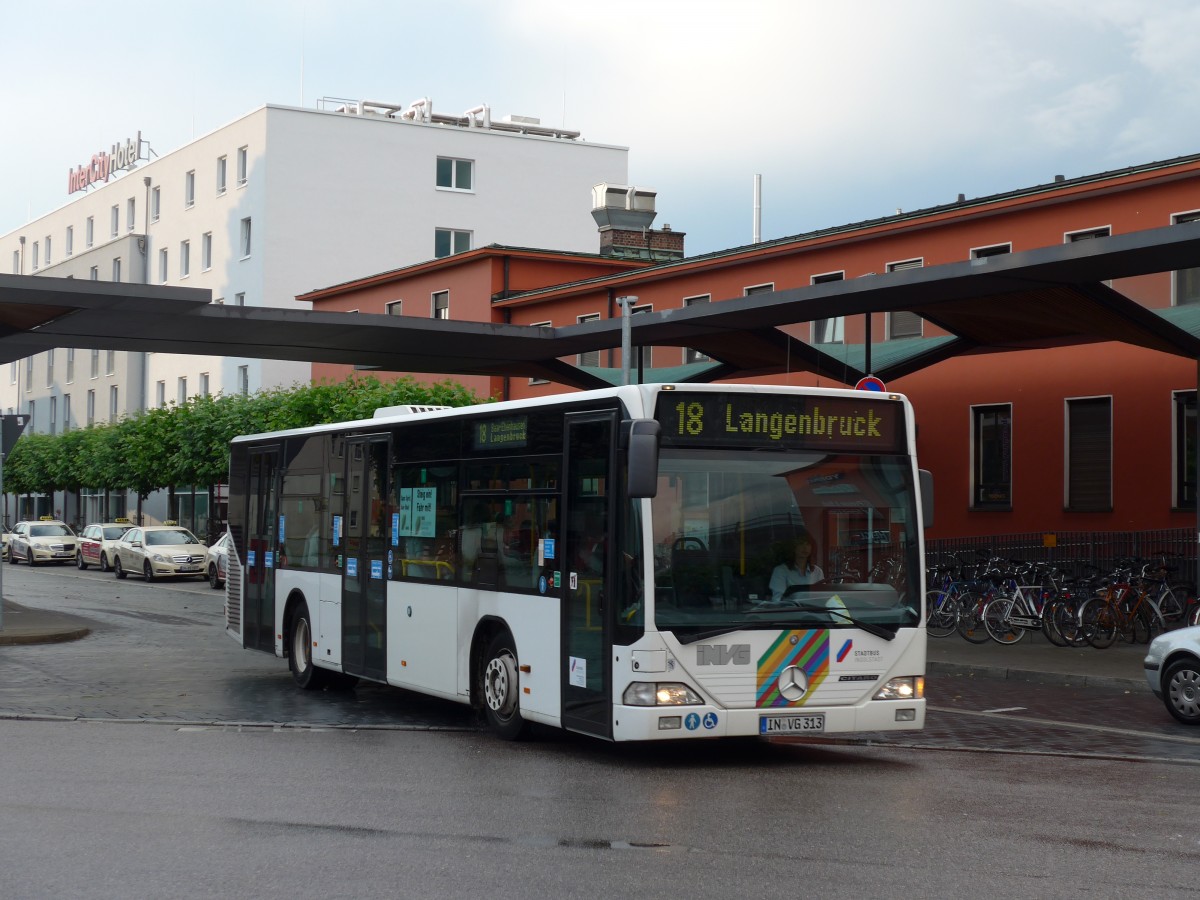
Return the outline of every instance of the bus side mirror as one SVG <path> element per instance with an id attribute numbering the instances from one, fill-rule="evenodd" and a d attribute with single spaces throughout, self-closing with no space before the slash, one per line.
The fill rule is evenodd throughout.
<path id="1" fill-rule="evenodd" d="M 654 498 L 657 492 L 659 440 L 660 428 L 658 421 L 651 419 L 635 419 L 622 422 L 622 444 L 627 451 L 628 495 L 632 498 Z"/>
<path id="2" fill-rule="evenodd" d="M 933 476 L 930 470 L 918 470 L 921 506 L 924 527 L 928 528 L 932 526 L 934 519 L 934 487 Z"/>

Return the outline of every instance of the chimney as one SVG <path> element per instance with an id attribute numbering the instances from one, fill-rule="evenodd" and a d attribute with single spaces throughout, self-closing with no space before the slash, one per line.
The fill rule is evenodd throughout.
<path id="1" fill-rule="evenodd" d="M 600 252 L 601 256 L 650 260 L 683 259 L 685 233 L 672 230 L 668 224 L 658 231 L 650 227 L 656 215 L 655 208 L 656 192 L 651 189 L 601 183 L 593 187 L 593 206 L 592 215 L 600 231 Z"/>

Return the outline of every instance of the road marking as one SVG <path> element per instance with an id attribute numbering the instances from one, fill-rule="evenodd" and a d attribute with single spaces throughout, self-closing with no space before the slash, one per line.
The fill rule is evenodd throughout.
<path id="1" fill-rule="evenodd" d="M 1009 707 L 1007 708 L 999 708 L 982 711 L 990 714 L 999 713 L 1016 712 L 1028 709 L 1024 707 Z"/>

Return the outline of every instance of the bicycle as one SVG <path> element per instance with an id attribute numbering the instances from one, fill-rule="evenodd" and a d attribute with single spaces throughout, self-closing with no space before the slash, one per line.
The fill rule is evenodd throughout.
<path id="1" fill-rule="evenodd" d="M 1044 564 L 1031 563 L 1022 565 L 1006 574 L 1001 591 L 984 606 L 982 617 L 987 634 L 998 643 L 1009 645 L 1020 641 L 1027 631 L 1042 631 L 1052 643 L 1063 645 L 1044 615 L 1047 604 L 1052 595 L 1051 589 L 1058 571 Z M 1021 583 L 1018 578 L 1029 579 L 1028 583 Z"/>

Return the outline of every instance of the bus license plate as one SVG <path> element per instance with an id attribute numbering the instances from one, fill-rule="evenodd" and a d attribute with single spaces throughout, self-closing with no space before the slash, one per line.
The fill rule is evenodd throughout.
<path id="1" fill-rule="evenodd" d="M 783 716 L 760 716 L 760 735 L 808 733 L 820 733 L 824 731 L 825 718 L 823 713 L 815 714 Z"/>

